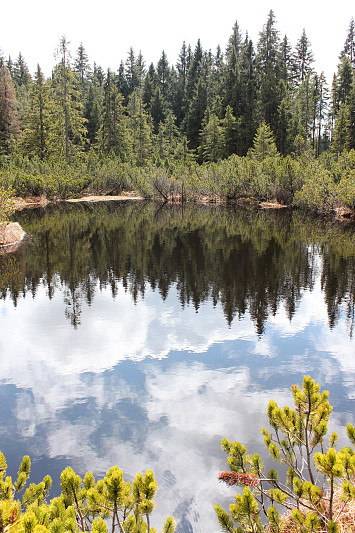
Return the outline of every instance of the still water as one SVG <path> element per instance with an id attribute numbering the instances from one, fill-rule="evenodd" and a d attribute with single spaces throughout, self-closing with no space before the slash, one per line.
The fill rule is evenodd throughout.
<path id="1" fill-rule="evenodd" d="M 15 474 L 22 455 L 29 454 L 32 460 L 32 480 L 38 482 L 48 472 L 54 480 L 52 495 L 58 491 L 60 471 L 69 464 L 81 475 L 91 469 L 97 477 L 103 475 L 113 463 L 121 467 L 128 481 L 138 472 L 152 467 L 159 487 L 152 524 L 161 529 L 165 516 L 174 515 L 180 532 L 210 532 L 218 530 L 213 503 L 232 504 L 235 490 L 218 484 L 216 477 L 226 466 L 226 458 L 219 445 L 222 437 L 244 442 L 251 452 L 260 451 L 266 459 L 259 428 L 267 424 L 265 412 L 271 397 L 283 405 L 290 402 L 290 387 L 308 373 L 330 392 L 330 402 L 334 407 L 331 426 L 345 442 L 345 423 L 355 423 L 355 342 L 354 335 L 355 263 L 355 227 L 310 219 L 295 213 L 240 210 L 214 207 L 167 207 L 143 201 L 84 205 L 65 204 L 19 213 L 16 217 L 28 234 L 21 248 L 11 256 L 0 258 L 0 448 L 8 459 L 9 473 Z"/>

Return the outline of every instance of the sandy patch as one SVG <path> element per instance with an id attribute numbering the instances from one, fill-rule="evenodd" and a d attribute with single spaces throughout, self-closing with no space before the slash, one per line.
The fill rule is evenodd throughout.
<path id="1" fill-rule="evenodd" d="M 281 204 L 280 203 L 276 201 L 271 201 L 273 202 L 262 202 L 258 205 L 264 209 L 276 209 L 287 208 L 288 206 Z"/>
<path id="2" fill-rule="evenodd" d="M 134 200 L 141 200 L 145 199 L 143 197 L 138 195 L 127 194 L 127 195 L 108 196 L 104 196 L 92 195 L 78 198 L 65 200 L 68 202 L 74 203 L 81 202 L 90 202 L 111 201 Z"/>
<path id="3" fill-rule="evenodd" d="M 13 205 L 16 211 L 17 210 L 21 210 L 27 208 L 45 207 L 51 202 L 45 197 L 47 196 L 43 195 L 39 197 L 28 197 L 24 198 L 20 197 L 15 197 L 13 200 Z"/>

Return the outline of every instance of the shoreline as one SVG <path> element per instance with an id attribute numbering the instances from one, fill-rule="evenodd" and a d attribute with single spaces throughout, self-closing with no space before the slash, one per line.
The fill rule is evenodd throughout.
<path id="1" fill-rule="evenodd" d="M 49 201 L 45 195 L 34 197 L 15 197 L 13 200 L 13 206 L 15 211 L 20 211 L 24 209 L 32 209 L 40 207 L 44 208 L 50 204 L 62 202 L 75 203 L 94 203 L 110 201 L 124 201 L 128 200 L 139 201 L 148 200 L 136 191 L 124 192 L 119 195 L 91 194 L 86 196 L 81 196 L 77 198 L 73 198 L 63 199 L 55 197 Z M 234 200 L 222 200 L 214 198 L 203 197 L 192 202 L 194 203 L 207 205 L 210 204 L 233 204 L 241 206 L 250 205 L 266 210 L 292 209 L 292 207 L 278 202 L 276 199 L 268 201 L 259 201 L 253 198 L 241 198 Z M 318 216 L 330 216 L 341 222 L 355 222 L 355 211 L 347 207 L 341 206 L 332 210 L 332 212 L 324 214 L 317 212 Z M 177 204 L 182 203 L 175 196 L 164 201 L 168 204 Z"/>

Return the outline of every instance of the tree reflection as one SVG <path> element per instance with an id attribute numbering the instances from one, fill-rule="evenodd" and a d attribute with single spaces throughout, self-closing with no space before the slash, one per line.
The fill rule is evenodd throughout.
<path id="1" fill-rule="evenodd" d="M 91 305 L 98 290 L 109 286 L 114 299 L 121 282 L 136 302 L 139 297 L 144 297 L 147 286 L 159 291 L 163 299 L 167 298 L 171 286 L 176 286 L 182 307 L 191 303 L 197 311 L 203 302 L 211 298 L 214 304 L 221 303 L 228 324 L 249 312 L 259 336 L 263 334 L 268 317 L 275 314 L 282 303 L 291 321 L 305 289 L 312 289 L 319 269 L 331 327 L 335 324 L 344 308 L 348 317 L 351 335 L 354 329 L 355 257 L 354 226 L 343 227 L 320 219 L 311 220 L 297 213 L 200 206 L 175 207 L 158 205 L 152 202 L 129 202 L 50 206 L 45 210 L 19 213 L 18 220 L 33 239 L 14 254 L 21 273 L 19 285 L 7 282 L 3 298 L 9 290 L 15 303 L 20 294 L 35 293 L 39 283 L 46 285 L 49 299 L 58 289 L 63 291 L 67 317 L 75 328 L 80 325 L 82 302 Z"/>

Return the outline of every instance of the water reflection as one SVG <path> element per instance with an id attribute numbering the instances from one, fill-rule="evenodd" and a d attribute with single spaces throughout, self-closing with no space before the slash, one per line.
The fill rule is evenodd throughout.
<path id="1" fill-rule="evenodd" d="M 146 293 L 147 287 L 157 289 L 164 301 L 172 286 L 176 286 L 182 306 L 191 303 L 197 311 L 202 303 L 210 300 L 221 303 L 228 324 L 249 312 L 258 333 L 262 334 L 269 316 L 274 315 L 282 302 L 291 321 L 304 290 L 312 288 L 320 267 L 322 283 L 327 304 L 330 327 L 335 324 L 343 305 L 347 306 L 350 334 L 354 323 L 355 265 L 354 227 L 343 228 L 323 221 L 311 221 L 293 213 L 273 213 L 261 211 L 236 211 L 220 208 L 162 208 L 153 203 L 128 203 L 119 204 L 81 205 L 66 205 L 49 209 L 23 213 L 20 221 L 34 239 L 16 255 L 20 264 L 25 262 L 22 287 L 12 287 L 11 296 L 16 304 L 19 295 L 31 292 L 34 296 L 39 285 L 46 285 L 49 299 L 58 288 L 63 292 L 67 317 L 76 329 L 81 323 L 82 302 L 92 303 L 98 288 L 109 287 L 114 298 L 121 282 L 135 301 Z"/>
<path id="2" fill-rule="evenodd" d="M 215 208 L 165 209 L 145 203 L 90 206 L 69 206 L 22 214 L 21 223 L 33 238 L 15 254 L 18 274 L 0 303 L 0 412 L 1 446 L 14 473 L 21 455 L 28 452 L 34 460 L 34 479 L 50 471 L 57 483 L 60 470 L 70 463 L 80 474 L 90 469 L 100 475 L 114 463 L 122 467 L 128 480 L 144 468 L 153 468 L 160 488 L 154 523 L 160 528 L 164 517 L 171 514 L 178 520 L 180 532 L 217 530 L 212 503 L 219 502 L 226 506 L 232 502 L 234 490 L 217 484 L 217 472 L 225 467 L 225 458 L 219 447 L 221 437 L 245 441 L 252 452 L 264 450 L 258 429 L 265 424 L 266 405 L 271 397 L 281 404 L 290 402 L 289 387 L 308 373 L 330 391 L 334 412 L 332 429 L 343 435 L 346 422 L 354 423 L 355 341 L 351 336 L 354 304 L 354 230 L 302 219 L 299 215 L 239 212 Z"/>

